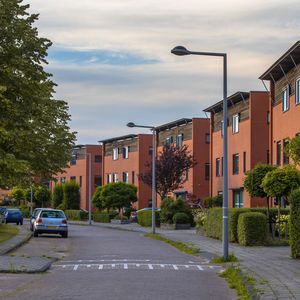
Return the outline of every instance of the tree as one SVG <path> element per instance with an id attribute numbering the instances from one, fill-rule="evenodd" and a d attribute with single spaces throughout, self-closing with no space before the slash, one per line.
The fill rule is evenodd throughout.
<path id="1" fill-rule="evenodd" d="M 71 132 L 68 126 L 70 119 L 67 103 L 61 100 L 52 99 L 55 84 L 51 79 L 51 74 L 45 72 L 43 65 L 47 64 L 46 58 L 48 48 L 52 45 L 49 40 L 38 36 L 38 31 L 33 25 L 38 18 L 38 14 L 31 14 L 27 12 L 29 5 L 22 5 L 22 0 L 0 0 L 0 105 L 1 109 L 0 120 L 0 187 L 10 187 L 17 183 L 25 184 L 30 182 L 32 177 L 41 178 L 49 178 L 54 174 L 63 170 L 67 165 L 75 138 L 75 134 Z"/>
<path id="2" fill-rule="evenodd" d="M 117 183 L 110 183 L 102 187 L 100 195 L 100 199 L 102 200 L 103 206 L 109 210 L 110 208 L 114 208 L 119 210 L 120 213 L 122 207 L 130 207 L 132 203 L 136 202 L 137 200 L 137 187 L 131 184 L 128 184 L 123 182 L 119 182 Z"/>
<path id="3" fill-rule="evenodd" d="M 162 150 L 159 154 L 156 160 L 156 190 L 163 200 L 167 195 L 168 193 L 173 191 L 181 187 L 187 179 L 186 175 L 190 168 L 194 167 L 196 164 L 195 160 L 188 150 L 188 146 L 184 144 L 181 148 L 177 148 L 173 145 L 167 146 L 165 145 Z M 150 186 L 152 186 L 152 167 L 150 163 L 147 163 L 148 171 L 143 174 L 139 174 L 139 178 L 145 183 Z"/>
<path id="4" fill-rule="evenodd" d="M 25 193 L 23 188 L 16 186 L 18 187 L 14 187 L 10 193 L 9 196 L 15 200 L 17 205 L 20 205 L 21 200 L 24 200 L 25 198 Z"/>
<path id="5" fill-rule="evenodd" d="M 66 209 L 80 209 L 80 188 L 78 184 L 75 180 L 73 180 L 66 182 L 63 186 L 63 208 Z"/>
<path id="6" fill-rule="evenodd" d="M 63 200 L 63 185 L 59 183 L 57 184 L 55 184 L 55 185 L 52 192 L 52 199 L 51 197 L 52 202 L 52 204 L 51 202 L 53 208 L 57 208 L 58 206 L 62 204 Z"/>
<path id="7" fill-rule="evenodd" d="M 92 201 L 93 205 L 101 211 L 105 208 L 106 208 L 104 200 L 102 196 L 102 192 L 103 186 L 98 186 L 100 187 L 97 187 L 93 195 Z"/>
<path id="8" fill-rule="evenodd" d="M 296 165 L 300 165 L 300 136 L 297 136 L 289 140 L 289 142 L 285 150 L 286 154 L 292 159 L 294 164 Z"/>
<path id="9" fill-rule="evenodd" d="M 34 196 L 36 205 L 42 207 L 47 206 L 50 201 L 51 197 L 51 194 L 49 190 L 44 186 L 39 186 L 35 188 Z"/>
<path id="10" fill-rule="evenodd" d="M 254 168 L 246 173 L 246 177 L 244 181 L 244 186 L 245 188 L 248 192 L 251 197 L 257 197 L 266 198 L 267 200 L 267 207 L 269 211 L 269 198 L 262 186 L 262 181 L 268 172 L 270 172 L 276 169 L 276 167 L 272 165 L 264 164 L 257 164 Z"/>

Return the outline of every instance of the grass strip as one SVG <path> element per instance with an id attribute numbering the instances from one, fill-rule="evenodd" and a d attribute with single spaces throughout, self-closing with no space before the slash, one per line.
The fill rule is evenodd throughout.
<path id="1" fill-rule="evenodd" d="M 157 240 L 162 241 L 178 249 L 179 250 L 188 254 L 198 254 L 200 251 L 200 249 L 196 246 L 190 243 L 186 243 L 172 240 L 167 238 L 165 238 L 158 234 L 147 233 L 147 234 L 143 235 L 146 237 Z"/>
<path id="2" fill-rule="evenodd" d="M 225 256 L 218 256 L 213 258 L 210 262 L 213 263 L 217 264 L 229 262 L 236 262 L 238 261 L 237 257 L 232 254 L 229 254 L 226 260 L 224 257 Z"/>
<path id="3" fill-rule="evenodd" d="M 238 297 L 239 300 L 251 300 L 256 295 L 256 291 L 254 288 L 254 279 L 248 276 L 242 274 L 241 270 L 239 268 L 231 266 L 231 267 L 227 268 L 224 272 L 220 273 L 220 277 L 223 277 L 228 283 L 230 288 L 235 289 L 237 293 Z"/>
<path id="4" fill-rule="evenodd" d="M 5 224 L 1 224 L 0 227 L 0 243 L 4 242 L 10 239 L 16 235 L 18 235 L 17 234 L 19 230 L 17 227 L 14 227 L 10 225 Z"/>

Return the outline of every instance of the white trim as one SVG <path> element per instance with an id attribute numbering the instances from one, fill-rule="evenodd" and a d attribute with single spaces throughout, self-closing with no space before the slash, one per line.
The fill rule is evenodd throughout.
<path id="1" fill-rule="evenodd" d="M 300 104 L 300 77 L 296 79 L 295 84 L 295 102 L 296 106 L 298 104 Z M 298 90 L 297 88 L 297 84 L 299 85 Z"/>
<path id="2" fill-rule="evenodd" d="M 289 85 L 287 85 L 283 88 L 282 93 L 282 111 L 285 112 L 289 110 Z M 286 94 L 286 99 L 285 97 Z"/>

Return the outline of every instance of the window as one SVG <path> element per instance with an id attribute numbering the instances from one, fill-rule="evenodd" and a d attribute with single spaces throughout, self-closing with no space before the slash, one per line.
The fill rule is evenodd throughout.
<path id="1" fill-rule="evenodd" d="M 300 104 L 300 79 L 299 77 L 296 81 L 295 86 L 295 102 L 296 104 Z"/>
<path id="2" fill-rule="evenodd" d="M 234 134 L 239 132 L 239 114 L 235 114 L 234 116 L 233 114 L 232 121 L 232 133 Z"/>
<path id="3" fill-rule="evenodd" d="M 173 144 L 173 136 L 169 136 L 171 137 L 167 137 L 165 143 L 166 146 L 171 146 L 169 145 Z"/>
<path id="4" fill-rule="evenodd" d="M 221 134 L 222 138 L 224 134 L 224 123 L 225 122 L 221 121 Z"/>
<path id="5" fill-rule="evenodd" d="M 232 163 L 233 170 L 232 168 L 232 173 L 235 175 L 239 173 L 239 154 L 233 154 L 232 159 L 233 165 Z"/>
<path id="6" fill-rule="evenodd" d="M 246 152 L 243 152 L 243 173 L 246 173 Z"/>
<path id="7" fill-rule="evenodd" d="M 176 148 L 181 148 L 182 146 L 183 138 L 183 134 L 180 134 L 176 136 Z"/>
<path id="8" fill-rule="evenodd" d="M 205 180 L 209 180 L 210 176 L 210 164 L 209 163 L 205 163 Z"/>
<path id="9" fill-rule="evenodd" d="M 102 156 L 100 155 L 95 155 L 95 163 L 101 163 L 102 161 Z"/>
<path id="10" fill-rule="evenodd" d="M 79 184 L 81 188 L 82 186 L 82 176 L 80 176 L 79 179 Z"/>
<path id="11" fill-rule="evenodd" d="M 113 176 L 113 182 L 116 183 L 118 182 L 118 173 L 114 173 Z"/>
<path id="12" fill-rule="evenodd" d="M 270 124 L 271 122 L 271 116 L 269 110 L 267 113 L 267 124 Z"/>
<path id="13" fill-rule="evenodd" d="M 65 183 L 66 181 L 66 177 L 61 177 L 60 180 L 61 183 Z"/>
<path id="14" fill-rule="evenodd" d="M 119 155 L 118 148 L 114 148 L 113 151 L 113 160 L 117 160 L 118 158 L 118 153 Z"/>
<path id="15" fill-rule="evenodd" d="M 153 150 L 152 152 L 152 146 L 149 146 L 149 147 L 148 153 L 151 157 L 152 155 Z"/>
<path id="16" fill-rule="evenodd" d="M 282 92 L 282 111 L 284 112 L 288 110 L 289 108 L 289 86 L 286 86 Z"/>
<path id="17" fill-rule="evenodd" d="M 287 151 L 287 147 L 289 143 L 289 140 L 287 139 L 286 138 L 283 142 L 283 164 L 289 164 L 289 157 L 286 152 Z"/>
<path id="18" fill-rule="evenodd" d="M 299 137 L 300 137 L 300 132 L 297 132 L 299 133 L 295 133 L 297 134 L 294 136 Z"/>
<path id="19" fill-rule="evenodd" d="M 123 147 L 122 150 L 122 158 L 124 159 L 128 159 L 129 147 L 127 146 L 128 147 Z"/>
<path id="20" fill-rule="evenodd" d="M 70 176 L 70 181 L 76 181 L 76 176 Z"/>
<path id="21" fill-rule="evenodd" d="M 102 177 L 100 176 L 95 176 L 94 179 L 94 183 L 95 187 L 101 186 L 102 184 Z"/>
<path id="22" fill-rule="evenodd" d="M 206 144 L 210 144 L 210 135 L 211 134 L 207 133 L 205 135 L 205 142 Z"/>
<path id="23" fill-rule="evenodd" d="M 223 157 L 221 157 L 221 176 L 223 176 L 223 164 L 224 166 L 223 161 Z"/>
<path id="24" fill-rule="evenodd" d="M 219 177 L 220 177 L 220 158 L 216 158 L 216 176 Z"/>
<path id="25" fill-rule="evenodd" d="M 111 183 L 112 181 L 112 174 L 110 173 L 108 174 L 107 175 L 107 183 Z"/>
<path id="26" fill-rule="evenodd" d="M 136 172 L 132 171 L 132 184 L 136 183 L 135 182 L 135 173 Z"/>
<path id="27" fill-rule="evenodd" d="M 122 175 L 123 179 L 122 177 L 123 181 L 123 182 L 128 183 L 128 179 L 129 175 L 128 177 L 128 172 L 123 172 Z"/>
<path id="28" fill-rule="evenodd" d="M 276 155 L 276 163 L 279 167 L 281 164 L 281 141 L 278 141 L 276 145 L 276 152 L 277 150 Z"/>
<path id="29" fill-rule="evenodd" d="M 70 165 L 76 165 L 77 156 L 76 152 L 73 152 L 71 156 L 70 163 Z"/>
<path id="30" fill-rule="evenodd" d="M 241 208 L 244 207 L 243 196 L 243 190 L 233 190 L 233 207 L 237 208 Z"/>

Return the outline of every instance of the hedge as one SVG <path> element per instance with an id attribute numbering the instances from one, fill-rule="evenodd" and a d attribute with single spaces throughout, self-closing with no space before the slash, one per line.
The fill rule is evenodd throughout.
<path id="1" fill-rule="evenodd" d="M 95 222 L 106 223 L 110 223 L 110 221 L 111 217 L 109 213 L 94 213 L 93 216 L 93 221 Z"/>
<path id="2" fill-rule="evenodd" d="M 189 215 L 186 215 L 188 214 L 181 212 L 176 213 L 173 217 L 173 223 L 176 224 L 188 224 L 190 223 L 190 219 Z"/>
<path id="3" fill-rule="evenodd" d="M 65 210 L 65 213 L 68 219 L 73 220 L 77 220 L 75 221 L 82 220 L 87 220 L 88 218 L 88 212 L 87 212 L 80 210 Z"/>
<path id="4" fill-rule="evenodd" d="M 137 211 L 137 214 L 138 224 L 144 227 L 151 227 L 152 225 L 152 211 L 151 209 L 149 210 L 145 210 Z M 155 211 L 155 214 L 156 226 L 160 226 L 160 213 L 159 211 Z"/>
<path id="5" fill-rule="evenodd" d="M 291 248 L 291 256 L 294 258 L 299 258 L 300 256 L 300 188 L 297 189 L 291 192 L 289 199 L 290 203 L 290 236 L 289 241 Z"/>
<path id="6" fill-rule="evenodd" d="M 222 233 L 223 213 L 222 208 L 212 208 L 208 210 L 207 217 L 204 228 L 207 236 L 218 239 L 222 239 Z M 248 212 L 258 212 L 267 215 L 267 208 L 228 208 L 228 232 L 229 230 L 228 237 L 230 242 L 238 242 L 238 231 L 237 229 L 238 225 L 238 221 L 240 214 Z M 275 222 L 278 214 L 278 208 L 270 208 L 269 211 L 269 216 L 270 220 Z M 280 211 L 281 215 L 289 215 L 289 209 L 281 209 Z"/>
<path id="7" fill-rule="evenodd" d="M 267 217 L 263 213 L 257 212 L 245 212 L 239 216 L 238 223 L 238 238 L 239 244 L 244 246 L 263 245 L 265 244 L 267 237 Z"/>

